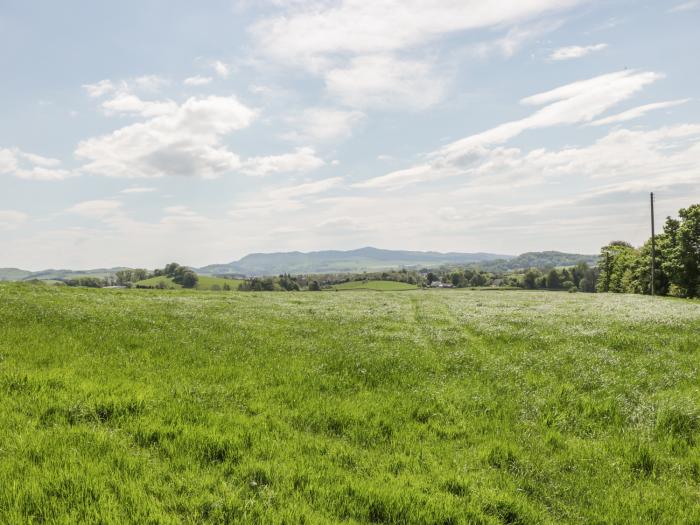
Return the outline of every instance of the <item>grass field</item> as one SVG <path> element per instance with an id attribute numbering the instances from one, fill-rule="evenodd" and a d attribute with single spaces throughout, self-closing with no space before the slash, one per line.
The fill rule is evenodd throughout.
<path id="1" fill-rule="evenodd" d="M 700 522 L 700 303 L 638 296 L 527 292 L 435 291 L 328 293 L 201 293 L 188 291 L 108 290 L 0 284 L 0 523 L 413 523 L 417 524 L 692 523 Z"/>
<path id="2" fill-rule="evenodd" d="M 227 279 L 219 277 L 207 276 L 200 275 L 198 278 L 197 290 L 212 290 L 212 286 L 216 289 L 217 285 L 221 290 L 225 284 L 228 284 L 232 290 L 237 290 L 239 285 L 245 281 L 238 279 Z M 136 283 L 136 285 L 156 287 L 159 282 L 164 282 L 168 288 L 177 289 L 181 289 L 182 286 L 173 282 L 172 279 L 164 276 L 159 276 L 140 281 Z"/>
<path id="3" fill-rule="evenodd" d="M 371 280 L 366 281 L 352 281 L 331 286 L 334 290 L 363 290 L 386 291 L 392 291 L 415 290 L 417 286 L 406 283 L 393 281 Z"/>

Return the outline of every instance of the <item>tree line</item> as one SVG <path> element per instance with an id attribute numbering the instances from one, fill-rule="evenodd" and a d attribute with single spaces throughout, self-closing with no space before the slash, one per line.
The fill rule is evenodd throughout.
<path id="1" fill-rule="evenodd" d="M 667 217 L 663 228 L 663 232 L 655 237 L 656 264 L 653 277 L 655 294 L 689 298 L 700 297 L 700 204 L 696 204 L 678 211 L 678 219 Z M 599 267 L 601 271 L 596 285 L 599 292 L 650 294 L 652 281 L 651 262 L 652 243 L 650 238 L 639 249 L 624 241 L 614 241 L 601 248 Z"/>
<path id="2" fill-rule="evenodd" d="M 161 276 L 171 278 L 173 282 L 180 285 L 184 288 L 195 288 L 200 277 L 190 268 L 174 262 L 167 264 L 163 269 L 156 269 L 151 272 L 145 269 L 122 269 L 115 272 L 113 276 L 100 277 L 92 276 L 83 276 L 75 278 L 62 280 L 67 286 L 75 286 L 99 288 L 112 286 L 123 287 L 131 287 L 135 285 L 139 282 L 153 277 L 157 277 Z M 167 288 L 168 284 L 161 282 L 153 287 L 160 288 Z"/>

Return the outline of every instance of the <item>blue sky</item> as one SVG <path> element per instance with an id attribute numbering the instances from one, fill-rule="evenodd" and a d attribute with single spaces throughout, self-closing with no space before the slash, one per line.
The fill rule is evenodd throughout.
<path id="1" fill-rule="evenodd" d="M 607 241 L 621 238 L 640 244 L 648 235 L 648 192 L 657 192 L 657 224 L 680 208 L 700 201 L 700 70 L 698 66 L 700 1 L 472 0 L 451 1 L 335 0 L 216 0 L 205 2 L 150 0 L 112 2 L 0 0 L 0 265 L 36 269 L 51 267 L 158 266 L 172 260 L 195 266 L 231 261 L 249 252 L 354 248 L 369 245 L 382 248 L 509 253 L 549 249 L 594 253 Z"/>

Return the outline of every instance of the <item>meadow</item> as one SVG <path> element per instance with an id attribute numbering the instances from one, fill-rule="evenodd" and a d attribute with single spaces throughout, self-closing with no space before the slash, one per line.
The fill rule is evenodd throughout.
<path id="1" fill-rule="evenodd" d="M 233 290 L 237 290 L 240 284 L 245 281 L 241 279 L 228 279 L 220 277 L 200 275 L 198 278 L 198 282 L 195 288 L 198 290 L 221 290 L 226 284 Z M 162 282 L 168 289 L 183 289 L 182 285 L 175 283 L 172 278 L 164 276 L 157 276 L 136 282 L 136 286 L 151 287 L 156 288 Z"/>
<path id="2" fill-rule="evenodd" d="M 368 280 L 366 281 L 351 281 L 334 285 L 331 287 L 336 290 L 364 290 L 387 291 L 393 291 L 416 290 L 417 286 L 407 283 L 395 281 L 377 280 Z"/>
<path id="3" fill-rule="evenodd" d="M 0 283 L 0 523 L 405 523 L 409 524 L 700 523 L 700 302 L 645 296 L 517 291 L 423 290 L 392 292 L 249 293 L 170 290 L 106 290 Z"/>

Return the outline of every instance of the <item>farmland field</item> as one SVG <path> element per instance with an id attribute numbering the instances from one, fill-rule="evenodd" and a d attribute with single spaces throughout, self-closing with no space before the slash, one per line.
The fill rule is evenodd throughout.
<path id="1" fill-rule="evenodd" d="M 0 283 L 0 523 L 336 523 L 696 523 L 700 522 L 700 303 L 641 296 L 504 291 L 430 291 L 331 293 L 203 293 L 179 290 L 105 290 Z"/>
<path id="2" fill-rule="evenodd" d="M 414 290 L 418 287 L 407 283 L 394 281 L 372 280 L 366 281 L 351 281 L 339 284 L 333 285 L 332 289 L 341 290 L 364 290 L 387 291 L 393 291 Z"/>
<path id="3" fill-rule="evenodd" d="M 224 285 L 228 284 L 232 290 L 237 290 L 240 284 L 244 282 L 242 279 L 227 279 L 219 277 L 207 276 L 199 275 L 196 289 L 201 290 L 211 290 L 213 286 L 216 290 L 216 287 L 223 288 Z M 181 289 L 182 285 L 173 282 L 172 278 L 164 276 L 157 276 L 137 282 L 136 285 L 150 287 L 155 287 L 162 281 L 167 288 L 177 289 Z"/>

